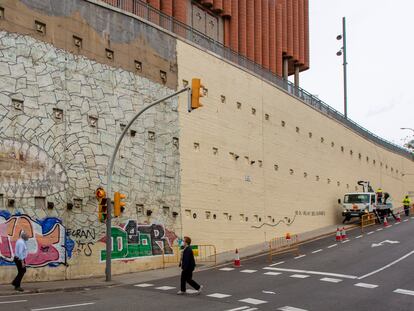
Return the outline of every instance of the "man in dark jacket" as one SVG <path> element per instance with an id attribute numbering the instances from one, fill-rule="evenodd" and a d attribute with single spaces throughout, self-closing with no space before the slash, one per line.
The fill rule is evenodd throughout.
<path id="1" fill-rule="evenodd" d="M 176 294 L 181 295 L 186 294 L 186 282 L 190 285 L 196 290 L 198 295 L 202 291 L 202 287 L 192 279 L 192 274 L 196 266 L 194 256 L 191 245 L 191 237 L 184 237 L 184 249 L 182 253 L 182 257 L 180 263 L 182 269 L 181 278 L 181 290 Z"/>

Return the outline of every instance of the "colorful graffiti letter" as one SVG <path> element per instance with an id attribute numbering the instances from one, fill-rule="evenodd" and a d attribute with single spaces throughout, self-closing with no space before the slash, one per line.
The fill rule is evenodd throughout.
<path id="1" fill-rule="evenodd" d="M 71 253 L 70 247 L 73 246 L 73 241 L 66 239 L 65 229 L 59 219 L 55 218 L 46 218 L 42 220 L 33 220 L 28 215 L 16 215 L 12 216 L 8 211 L 0 211 L 0 265 L 8 265 L 13 264 L 14 251 L 16 243 L 22 231 L 26 232 L 30 238 L 27 242 L 28 250 L 28 256 L 26 259 L 27 266 L 31 267 L 54 266 L 66 263 L 66 252 Z"/>
<path id="2" fill-rule="evenodd" d="M 129 260 L 142 257 L 162 255 L 164 249 L 164 254 L 174 254 L 171 246 L 176 238 L 175 234 L 167 230 L 161 225 L 157 224 L 147 225 L 138 225 L 135 220 L 129 220 L 124 228 L 114 227 L 111 229 L 112 247 L 112 259 L 117 260 Z M 101 261 L 106 260 L 106 250 L 101 250 Z"/>

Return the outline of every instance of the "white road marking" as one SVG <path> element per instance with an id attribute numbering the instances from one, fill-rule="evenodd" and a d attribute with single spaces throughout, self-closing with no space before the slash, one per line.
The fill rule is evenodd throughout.
<path id="1" fill-rule="evenodd" d="M 308 276 L 310 275 L 298 274 L 294 274 L 289 277 L 296 278 L 300 278 L 302 279 L 310 277 Z"/>
<path id="2" fill-rule="evenodd" d="M 16 303 L 27 302 L 27 300 L 16 300 L 14 301 L 1 301 L 0 304 L 11 304 Z"/>
<path id="3" fill-rule="evenodd" d="M 411 219 L 414 219 L 414 217 L 411 217 Z"/>
<path id="4" fill-rule="evenodd" d="M 253 273 L 257 272 L 257 270 L 253 270 L 245 269 L 247 270 L 242 270 L 239 272 L 246 273 Z"/>
<path id="5" fill-rule="evenodd" d="M 262 290 L 262 293 L 269 294 L 276 294 L 276 293 L 272 291 L 268 291 Z"/>
<path id="6" fill-rule="evenodd" d="M 282 273 L 280 272 L 273 272 L 269 271 L 271 272 L 265 272 L 264 275 L 270 275 L 274 276 L 279 275 Z"/>
<path id="7" fill-rule="evenodd" d="M 209 297 L 221 299 L 226 298 L 231 296 L 232 295 L 217 293 L 213 293 L 215 294 L 206 295 Z"/>
<path id="8" fill-rule="evenodd" d="M 358 235 L 360 236 L 355 237 L 355 239 L 358 239 L 363 237 L 363 235 Z"/>
<path id="9" fill-rule="evenodd" d="M 388 268 L 397 263 L 400 261 L 401 261 L 413 254 L 414 254 L 414 251 L 412 251 L 410 252 L 396 260 L 385 266 L 374 271 L 364 275 L 360 277 L 357 278 L 359 279 L 363 279 L 367 277 L 377 273 Z"/>
<path id="10" fill-rule="evenodd" d="M 346 240 L 340 243 L 345 243 L 350 242 L 349 238 L 348 240 Z"/>
<path id="11" fill-rule="evenodd" d="M 52 310 L 66 308 L 80 307 L 82 306 L 91 305 L 95 304 L 95 302 L 91 302 L 89 303 L 76 304 L 70 305 L 66 305 L 51 307 L 41 308 L 31 309 L 31 311 L 37 311 L 48 310 Z"/>
<path id="12" fill-rule="evenodd" d="M 276 310 L 285 311 L 306 311 L 308 310 L 292 307 L 288 306 L 284 306 L 286 307 L 279 308 Z"/>
<path id="13" fill-rule="evenodd" d="M 323 279 L 319 279 L 322 281 L 334 283 L 338 283 L 342 281 L 341 279 L 331 278 L 321 278 Z"/>
<path id="14" fill-rule="evenodd" d="M 372 232 L 368 232 L 367 235 L 370 235 L 374 233 L 374 231 L 370 231 Z"/>
<path id="15" fill-rule="evenodd" d="M 387 228 L 390 227 L 394 226 L 391 224 L 387 226 Z"/>
<path id="16" fill-rule="evenodd" d="M 392 292 L 402 294 L 408 295 L 410 295 L 414 296 L 414 291 L 402 289 L 397 289 Z"/>
<path id="17" fill-rule="evenodd" d="M 156 289 L 165 291 L 168 290 L 174 289 L 177 287 L 169 286 L 160 286 L 162 287 L 157 287 Z"/>
<path id="18" fill-rule="evenodd" d="M 329 276 L 334 277 L 351 279 L 355 279 L 359 278 L 357 276 L 340 274 L 324 272 L 316 271 L 300 270 L 294 269 L 276 268 L 270 267 L 266 267 L 262 269 L 268 270 L 285 272 L 300 273 L 310 274 L 317 275 Z"/>
<path id="19" fill-rule="evenodd" d="M 408 220 L 409 219 L 405 219 L 404 221 L 403 219 L 403 222 L 407 222 Z"/>
<path id="20" fill-rule="evenodd" d="M 384 228 L 379 228 L 375 231 L 382 231 L 383 229 Z"/>
<path id="21" fill-rule="evenodd" d="M 384 245 L 385 243 L 394 244 L 398 244 L 401 242 L 397 241 L 385 240 L 379 243 L 374 243 L 370 246 L 372 247 L 376 247 Z"/>
<path id="22" fill-rule="evenodd" d="M 398 225 L 402 222 L 396 222 L 395 225 Z"/>
<path id="23" fill-rule="evenodd" d="M 294 257 L 294 259 L 298 259 L 302 258 L 306 256 L 304 253 L 303 255 L 301 255 Z"/>
<path id="24" fill-rule="evenodd" d="M 332 248 L 337 246 L 339 244 L 334 244 L 327 247 L 328 248 Z"/>
<path id="25" fill-rule="evenodd" d="M 245 311 L 249 311 L 258 310 L 258 308 L 248 308 L 250 309 L 245 309 Z"/>
<path id="26" fill-rule="evenodd" d="M 273 266 L 279 265 L 284 263 L 286 262 L 283 261 L 269 265 L 270 266 L 272 267 Z"/>
<path id="27" fill-rule="evenodd" d="M 236 268 L 227 267 L 219 269 L 221 271 L 231 271 L 236 270 L 234 269 Z"/>
<path id="28" fill-rule="evenodd" d="M 198 293 L 198 291 L 193 289 L 186 289 L 186 293 L 189 294 L 194 294 Z"/>
<path id="29" fill-rule="evenodd" d="M 378 285 L 365 283 L 358 283 L 354 284 L 354 286 L 366 288 L 372 289 L 378 287 Z"/>
<path id="30" fill-rule="evenodd" d="M 245 306 L 237 308 L 226 310 L 227 311 L 234 311 L 245 310 L 250 308 L 250 306 Z"/>
<path id="31" fill-rule="evenodd" d="M 257 305 L 267 303 L 267 301 L 251 298 L 247 298 L 245 299 L 240 300 L 238 301 L 250 304 Z"/>
<path id="32" fill-rule="evenodd" d="M 137 284 L 133 286 L 137 287 L 141 287 L 144 288 L 153 286 L 155 285 L 147 283 L 143 283 L 141 284 Z"/>
<path id="33" fill-rule="evenodd" d="M 319 249 L 314 251 L 313 250 L 312 254 L 318 253 L 324 250 L 320 249 Z"/>

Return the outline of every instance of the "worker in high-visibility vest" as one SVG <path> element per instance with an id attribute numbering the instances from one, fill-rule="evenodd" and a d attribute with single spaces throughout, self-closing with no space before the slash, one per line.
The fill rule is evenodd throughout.
<path id="1" fill-rule="evenodd" d="M 404 207 L 405 215 L 408 216 L 409 216 L 409 212 L 411 201 L 411 199 L 407 196 L 409 195 L 406 195 L 402 202 Z"/>
<path id="2" fill-rule="evenodd" d="M 382 202 L 383 192 L 381 188 L 378 188 L 376 192 L 377 196 L 377 204 L 382 204 Z"/>

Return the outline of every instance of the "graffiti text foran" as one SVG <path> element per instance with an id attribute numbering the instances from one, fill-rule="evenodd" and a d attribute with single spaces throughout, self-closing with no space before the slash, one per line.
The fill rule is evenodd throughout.
<path id="1" fill-rule="evenodd" d="M 173 254 L 172 244 L 176 238 L 175 234 L 165 229 L 163 225 L 158 224 L 144 225 L 139 224 L 134 220 L 129 220 L 124 228 L 116 227 L 112 227 L 111 233 L 112 241 L 112 259 L 125 260 L 129 260 L 142 257 L 162 255 L 163 251 L 166 254 Z M 101 250 L 101 261 L 106 260 L 106 250 Z"/>

